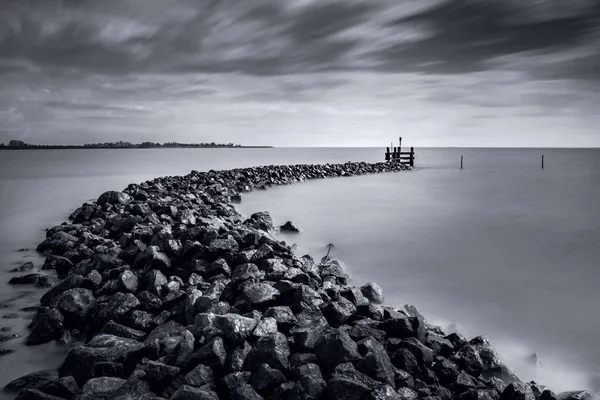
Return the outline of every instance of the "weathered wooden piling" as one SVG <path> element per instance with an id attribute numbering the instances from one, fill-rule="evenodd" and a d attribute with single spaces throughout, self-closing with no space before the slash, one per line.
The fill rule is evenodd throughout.
<path id="1" fill-rule="evenodd" d="M 463 155 L 461 155 L 460 168 L 462 171 L 463 167 Z"/>
<path id="2" fill-rule="evenodd" d="M 543 170 L 544 168 L 544 154 L 542 154 L 541 167 Z"/>
<path id="3" fill-rule="evenodd" d="M 399 145 L 397 148 L 393 146 L 392 142 L 390 147 L 386 147 L 385 160 L 388 161 L 399 161 L 400 163 L 414 167 L 415 161 L 415 154 L 414 147 L 411 147 L 409 152 L 402 152 L 402 137 L 399 137 L 399 142 L 398 140 Z"/>

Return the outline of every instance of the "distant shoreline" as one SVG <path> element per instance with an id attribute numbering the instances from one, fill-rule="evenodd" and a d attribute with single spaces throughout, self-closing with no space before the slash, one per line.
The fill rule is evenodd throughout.
<path id="1" fill-rule="evenodd" d="M 151 146 L 147 147 L 137 146 L 118 146 L 120 147 L 112 146 L 91 146 L 63 145 L 65 146 L 57 145 L 42 145 L 38 146 L 26 146 L 22 147 L 0 146 L 0 150 L 51 150 L 70 149 L 93 150 L 97 150 L 112 149 L 116 150 L 127 149 L 188 149 L 240 149 L 263 148 L 273 148 L 273 146 L 217 146 L 219 145 L 211 146 L 190 145 L 172 146 Z"/>

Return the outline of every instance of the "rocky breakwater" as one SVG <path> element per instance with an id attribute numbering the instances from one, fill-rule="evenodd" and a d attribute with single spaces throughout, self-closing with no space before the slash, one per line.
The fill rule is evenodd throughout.
<path id="1" fill-rule="evenodd" d="M 521 383 L 500 361 L 498 356 L 486 339 L 480 336 L 469 341 L 458 333 L 447 335 L 438 327 L 429 326 L 414 307 L 407 306 L 400 309 L 384 306 L 382 290 L 374 283 L 359 287 L 350 286 L 342 262 L 327 256 L 316 263 L 310 255 L 299 257 L 283 242 L 275 240 L 273 221 L 267 212 L 257 213 L 244 220 L 230 203 L 240 200 L 240 193 L 262 187 L 310 179 L 404 170 L 396 163 L 349 163 L 341 165 L 261 167 L 226 171 L 194 172 L 184 177 L 168 177 L 130 186 L 122 192 L 106 192 L 95 203 L 85 204 L 71 215 L 72 222 L 49 229 L 46 240 L 38 246 L 62 280 L 41 297 L 41 305 L 32 322 L 27 344 L 34 345 L 56 340 L 67 348 L 66 358 L 57 371 L 39 371 L 11 382 L 6 388 L 20 392 L 16 398 L 26 400 L 90 399 L 149 400 L 358 399 L 380 400 L 389 399 L 554 399 L 556 395 L 533 383 Z"/>

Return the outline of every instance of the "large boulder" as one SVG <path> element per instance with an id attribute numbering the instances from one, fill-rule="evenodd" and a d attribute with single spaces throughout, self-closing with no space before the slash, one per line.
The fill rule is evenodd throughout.
<path id="1" fill-rule="evenodd" d="M 64 318 L 58 309 L 44 307 L 38 308 L 38 310 L 30 326 L 31 328 L 31 332 L 26 340 L 26 345 L 36 345 L 46 343 L 60 338 L 64 331 Z"/>
<path id="2" fill-rule="evenodd" d="M 102 206 L 108 205 L 109 204 L 113 205 L 118 204 L 126 204 L 132 201 L 132 198 L 126 193 L 118 191 L 108 191 L 99 196 L 97 203 Z"/>
<path id="3" fill-rule="evenodd" d="M 315 345 L 314 351 L 322 365 L 331 370 L 339 364 L 350 362 L 359 362 L 362 358 L 358 350 L 358 346 L 350 337 L 347 332 L 339 329 L 330 329 L 323 334 L 317 341 Z"/>
<path id="4" fill-rule="evenodd" d="M 65 318 L 65 323 L 74 327 L 79 327 L 81 323 L 85 320 L 88 314 L 96 304 L 96 300 L 91 290 L 80 288 L 74 288 L 66 291 L 54 299 L 52 303 L 61 313 Z"/>
<path id="5" fill-rule="evenodd" d="M 58 374 L 56 370 L 41 370 L 25 375 L 10 382 L 4 388 L 9 391 L 19 391 L 25 389 L 34 389 L 43 386 L 57 378 Z"/>
<path id="6" fill-rule="evenodd" d="M 251 371 L 258 369 L 263 363 L 267 364 L 271 367 L 283 371 L 287 371 L 289 368 L 289 361 L 290 351 L 287 339 L 282 333 L 278 332 L 271 335 L 260 337 L 248 355 L 244 367 L 245 369 Z"/>
<path id="7" fill-rule="evenodd" d="M 369 282 L 360 288 L 363 295 L 370 301 L 376 304 L 382 304 L 384 301 L 384 295 L 383 290 L 380 286 L 373 282 Z"/>

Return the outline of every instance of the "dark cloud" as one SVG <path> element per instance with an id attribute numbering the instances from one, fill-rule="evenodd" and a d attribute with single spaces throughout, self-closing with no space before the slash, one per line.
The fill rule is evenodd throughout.
<path id="1" fill-rule="evenodd" d="M 545 12 L 556 6 L 554 1 L 548 0 L 532 10 L 528 4 L 515 5 L 508 1 L 503 2 L 497 1 L 449 0 L 436 7 L 408 17 L 400 18 L 393 22 L 393 26 L 399 26 L 409 23 L 427 24 L 435 34 L 413 46 L 400 45 L 390 49 L 380 55 L 384 61 L 382 66 L 388 70 L 407 68 L 437 73 L 460 73 L 489 69 L 486 61 L 498 57 L 532 51 L 545 54 L 568 50 L 585 42 L 600 22 L 600 1 L 588 1 L 566 14 Z"/>
<path id="2" fill-rule="evenodd" d="M 24 62 L 36 67 L 120 74 L 131 72 L 238 72 L 254 75 L 271 75 L 364 69 L 395 72 L 414 71 L 440 73 L 461 73 L 489 69 L 488 61 L 500 57 L 528 52 L 533 56 L 551 54 L 591 43 L 600 43 L 595 33 L 600 22 L 600 0 L 547 0 L 532 2 L 512 0 L 429 0 L 416 3 L 411 0 L 293 0 L 278 2 L 267 0 L 239 1 L 229 0 L 103 0 L 0 0 L 0 62 L 0 73 L 16 72 Z M 597 79 L 598 49 L 591 54 L 566 61 L 562 70 L 545 69 L 547 74 L 568 75 L 583 79 Z"/>

